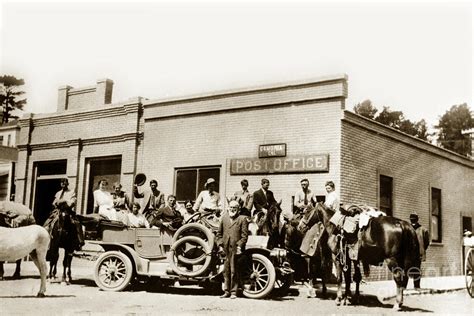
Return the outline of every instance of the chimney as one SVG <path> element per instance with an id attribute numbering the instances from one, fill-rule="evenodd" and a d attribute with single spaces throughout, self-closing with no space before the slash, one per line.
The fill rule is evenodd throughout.
<path id="1" fill-rule="evenodd" d="M 66 85 L 58 88 L 58 95 L 57 110 L 58 112 L 67 110 L 68 106 L 68 94 L 70 89 L 73 87 Z"/>
<path id="2" fill-rule="evenodd" d="M 101 79 L 97 81 L 96 88 L 96 105 L 101 106 L 106 104 L 110 104 L 112 100 L 113 82 L 112 80 L 108 79 Z"/>

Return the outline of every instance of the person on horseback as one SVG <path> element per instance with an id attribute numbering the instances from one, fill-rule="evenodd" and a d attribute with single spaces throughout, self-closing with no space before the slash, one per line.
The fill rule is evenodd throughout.
<path id="1" fill-rule="evenodd" d="M 234 199 L 238 201 L 240 205 L 240 215 L 243 215 L 250 216 L 253 204 L 253 195 L 249 193 L 248 188 L 248 182 L 245 178 L 240 182 L 241 184 L 242 190 L 236 191 L 234 194 Z"/>
<path id="2" fill-rule="evenodd" d="M 268 210 L 270 206 L 277 203 L 274 197 L 273 192 L 269 190 L 270 182 L 268 179 L 264 178 L 261 181 L 261 189 L 258 190 L 253 193 L 254 201 L 255 212 L 253 213 L 258 213 L 260 212 L 267 213 Z"/>
<path id="3" fill-rule="evenodd" d="M 193 207 L 194 211 L 204 212 L 206 211 L 215 211 L 219 214 L 222 209 L 222 204 L 219 193 L 216 190 L 216 182 L 214 178 L 209 178 L 204 185 L 205 190 L 201 191 L 199 194 Z"/>
<path id="4" fill-rule="evenodd" d="M 69 189 L 69 183 L 67 178 L 63 178 L 61 181 L 61 190 L 56 193 L 52 204 L 53 210 L 49 217 L 44 224 L 44 226 L 48 231 L 51 234 L 55 224 L 59 217 L 59 212 L 64 211 L 69 213 L 76 229 L 78 245 L 79 250 L 84 244 L 84 235 L 80 221 L 77 219 L 75 209 L 76 200 L 76 196 L 75 191 Z"/>
<path id="5" fill-rule="evenodd" d="M 327 181 L 325 185 L 325 188 L 327 193 L 326 198 L 324 204 L 329 208 L 336 212 L 339 211 L 340 201 L 338 196 L 335 190 L 335 185 L 333 181 Z"/>
<path id="6" fill-rule="evenodd" d="M 416 234 L 419 244 L 420 256 L 421 262 L 426 261 L 426 251 L 430 243 L 430 235 L 428 230 L 419 224 L 419 218 L 417 213 L 413 211 L 410 215 L 410 221 L 412 226 L 415 230 Z M 419 270 L 420 271 L 413 275 L 414 283 L 414 288 L 419 290 L 421 279 L 421 265 Z"/>
<path id="7" fill-rule="evenodd" d="M 314 201 L 315 201 L 315 197 L 313 193 L 309 188 L 309 180 L 305 178 L 300 181 L 301 186 L 301 190 L 297 191 L 295 195 L 293 209 L 293 213 L 295 214 L 304 213 L 305 209 Z"/>

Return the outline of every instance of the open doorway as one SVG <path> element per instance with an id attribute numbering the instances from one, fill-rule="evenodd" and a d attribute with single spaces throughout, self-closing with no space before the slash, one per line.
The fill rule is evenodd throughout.
<path id="1" fill-rule="evenodd" d="M 113 157 L 104 157 L 87 159 L 86 162 L 88 172 L 87 179 L 87 204 L 86 213 L 89 214 L 93 212 L 94 199 L 93 196 L 93 191 L 97 189 L 99 180 L 103 179 L 107 180 L 108 184 L 108 191 L 112 193 L 113 187 L 114 182 L 120 182 L 121 168 L 121 156 L 115 156 Z"/>
<path id="2" fill-rule="evenodd" d="M 55 195 L 61 188 L 60 183 L 62 178 L 68 177 L 66 175 L 67 160 L 59 160 L 61 161 L 36 162 L 34 166 L 35 175 L 33 203 L 33 214 L 38 225 L 43 225 L 52 210 L 52 204 Z"/>

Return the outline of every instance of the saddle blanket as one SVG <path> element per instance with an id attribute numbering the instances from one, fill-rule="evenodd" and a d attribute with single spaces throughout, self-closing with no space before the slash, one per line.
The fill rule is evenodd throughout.
<path id="1" fill-rule="evenodd" d="M 367 226 L 368 222 L 369 222 L 370 218 L 375 218 L 381 216 L 385 216 L 387 215 L 383 212 L 371 207 L 366 207 L 361 209 L 363 209 L 363 212 L 360 213 L 359 228 L 363 228 L 363 227 Z"/>
<path id="2" fill-rule="evenodd" d="M 317 249 L 318 242 L 321 235 L 324 229 L 324 225 L 320 222 L 315 224 L 308 230 L 304 236 L 300 247 L 300 251 L 309 256 L 314 256 Z"/>

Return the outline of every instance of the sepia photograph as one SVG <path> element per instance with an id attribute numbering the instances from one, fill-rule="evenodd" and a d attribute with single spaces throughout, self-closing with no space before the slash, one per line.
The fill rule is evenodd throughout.
<path id="1" fill-rule="evenodd" d="M 473 5 L 472 1 L 251 0 L 166 0 L 118 1 L 0 0 L 0 315 L 251 315 L 442 314 L 471 315 L 474 308 L 474 198 Z"/>

